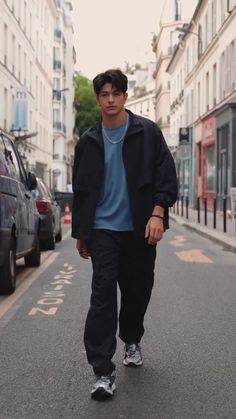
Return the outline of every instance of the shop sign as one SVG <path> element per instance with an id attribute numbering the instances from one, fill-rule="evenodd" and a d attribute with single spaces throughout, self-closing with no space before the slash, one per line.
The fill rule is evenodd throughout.
<path id="1" fill-rule="evenodd" d="M 14 104 L 14 114 L 13 118 L 12 131 L 27 131 L 28 129 L 28 103 L 27 90 L 24 88 L 19 88 L 18 90 L 17 88 Z"/>
<path id="2" fill-rule="evenodd" d="M 179 145 L 185 145 L 189 144 L 189 128 L 187 128 L 181 127 L 183 128 L 179 128 Z"/>

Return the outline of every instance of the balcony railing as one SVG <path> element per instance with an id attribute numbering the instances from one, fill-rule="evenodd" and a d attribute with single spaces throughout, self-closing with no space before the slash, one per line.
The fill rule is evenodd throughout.
<path id="1" fill-rule="evenodd" d="M 61 101 L 62 96 L 61 91 L 53 91 L 53 100 L 57 101 Z"/>
<path id="2" fill-rule="evenodd" d="M 60 71 L 62 66 L 62 64 L 60 60 L 54 60 L 53 63 L 53 69 L 56 71 Z"/>
<path id="3" fill-rule="evenodd" d="M 62 36 L 62 33 L 60 29 L 54 29 L 54 38 L 56 41 L 60 41 Z"/>
<path id="4" fill-rule="evenodd" d="M 53 128 L 58 131 L 61 131 L 62 129 L 62 123 L 58 121 L 54 121 L 53 124 Z"/>

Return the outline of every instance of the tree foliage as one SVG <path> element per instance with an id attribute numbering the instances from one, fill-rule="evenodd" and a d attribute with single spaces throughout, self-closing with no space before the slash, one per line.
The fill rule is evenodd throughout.
<path id="1" fill-rule="evenodd" d="M 129 74 L 131 75 L 136 74 L 134 73 L 138 70 L 141 70 L 142 68 L 141 64 L 138 63 L 130 65 L 130 63 L 126 61 L 125 64 L 125 74 Z"/>
<path id="2" fill-rule="evenodd" d="M 84 76 L 77 74 L 75 78 L 75 100 L 76 116 L 76 120 L 75 124 L 76 128 L 80 136 L 90 127 L 97 121 L 100 119 L 101 114 L 100 109 L 97 105 L 94 94 L 92 82 Z"/>

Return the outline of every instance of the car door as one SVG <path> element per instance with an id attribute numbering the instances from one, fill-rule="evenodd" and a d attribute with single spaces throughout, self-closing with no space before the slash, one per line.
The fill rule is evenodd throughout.
<path id="1" fill-rule="evenodd" d="M 6 174 L 5 178 L 8 190 L 7 189 L 8 194 L 16 197 L 17 207 L 14 214 L 14 222 L 16 226 L 17 245 L 16 252 L 21 253 L 27 246 L 27 209 L 26 200 L 24 196 L 24 192 L 22 189 L 20 171 L 14 148 L 13 148 L 11 140 L 7 137 L 4 136 L 3 139 L 5 159 Z"/>
<path id="2" fill-rule="evenodd" d="M 12 142 L 9 139 L 8 142 L 7 148 L 10 156 L 12 178 L 14 176 L 18 183 L 18 194 L 17 198 L 18 204 L 18 218 L 17 229 L 18 241 L 17 239 L 18 246 L 17 251 L 22 254 L 26 251 L 32 248 L 33 244 L 34 236 L 34 223 L 32 215 L 33 205 L 34 204 L 32 196 L 27 185 L 27 181 L 26 174 L 23 167 L 19 154 Z"/>

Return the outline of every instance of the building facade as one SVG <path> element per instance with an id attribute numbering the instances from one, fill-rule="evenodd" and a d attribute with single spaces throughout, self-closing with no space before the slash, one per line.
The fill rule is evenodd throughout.
<path id="1" fill-rule="evenodd" d="M 128 79 L 128 99 L 126 103 L 126 108 L 130 109 L 134 113 L 155 121 L 155 83 L 153 79 L 153 72 L 155 64 L 151 62 L 147 64 L 147 68 L 143 70 L 136 70 L 134 75 L 127 75 Z"/>
<path id="2" fill-rule="evenodd" d="M 200 0 L 188 27 L 183 27 L 181 40 L 172 57 L 167 69 L 172 79 L 171 92 L 171 105 L 170 124 L 172 134 L 179 138 L 179 128 L 183 127 L 189 129 L 189 139 L 187 149 L 189 179 L 186 188 L 180 187 L 180 195 L 187 194 L 194 206 L 198 197 L 207 198 L 208 206 L 213 206 L 213 198 L 217 198 L 219 207 L 223 197 L 227 197 L 229 206 L 230 202 L 230 188 L 236 185 L 235 178 L 235 139 L 234 135 L 236 91 L 236 38 L 235 34 L 236 12 L 236 1 L 206 0 Z M 186 178 L 185 167 L 183 163 L 183 147 L 179 144 L 177 154 L 177 166 L 180 167 L 179 178 L 180 185 L 183 185 L 183 179 Z"/>
<path id="3" fill-rule="evenodd" d="M 175 28 L 181 27 L 184 23 L 189 23 L 192 13 L 192 11 L 198 0 L 167 0 L 164 5 L 160 19 L 158 32 L 154 35 L 152 43 L 152 48 L 156 58 L 156 66 L 153 75 L 155 82 L 155 119 L 162 131 L 170 148 L 174 148 L 176 145 L 176 139 L 170 131 L 170 94 L 171 84 L 170 75 L 165 71 L 168 65 L 178 42 L 178 33 Z"/>
<path id="4" fill-rule="evenodd" d="M 55 47 L 55 26 L 58 20 L 60 0 L 0 0 L 1 13 L 0 18 L 0 129 L 13 134 L 27 171 L 34 171 L 36 175 L 44 179 L 49 186 L 53 186 L 55 175 L 61 168 L 54 159 L 55 152 L 53 139 L 55 132 L 53 106 L 59 95 L 58 91 L 65 85 L 68 89 L 68 98 L 64 99 L 66 127 L 61 128 L 69 133 L 65 137 L 65 146 L 62 158 L 66 165 L 69 163 L 67 146 L 73 138 L 73 68 L 75 56 L 72 43 L 72 26 L 69 18 L 70 2 L 65 2 L 63 11 L 67 8 L 65 15 L 65 31 L 66 47 L 62 48 L 63 54 L 61 63 L 62 83 L 59 89 L 54 79 L 56 57 L 52 55 Z M 67 168 L 68 176 L 64 176 L 63 181 L 57 187 L 66 190 L 66 185 L 70 181 L 71 169 Z"/>
<path id="5" fill-rule="evenodd" d="M 73 28 L 70 13 L 72 10 L 72 6 L 71 2 L 63 0 L 56 0 L 57 11 L 58 13 L 55 21 L 54 34 L 53 59 L 53 162 L 52 166 L 53 170 L 53 188 L 57 190 L 64 191 L 70 190 L 72 171 L 72 151 L 74 144 L 74 139 L 73 132 L 75 117 L 73 105 L 74 99 L 74 66 L 76 58 L 73 43 Z"/>

